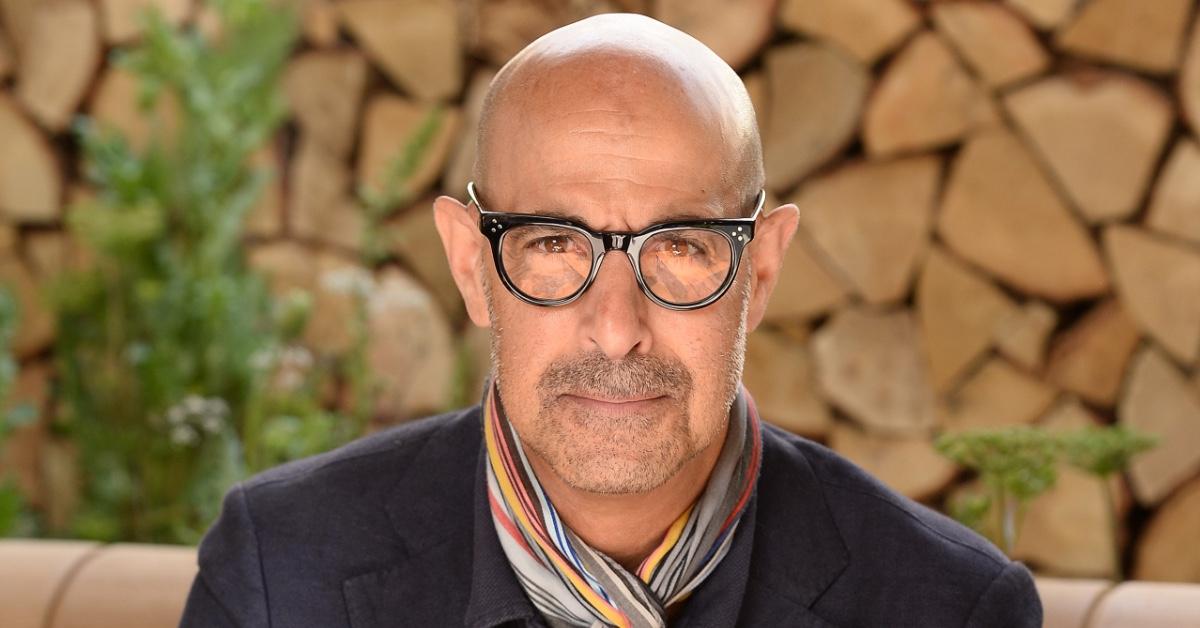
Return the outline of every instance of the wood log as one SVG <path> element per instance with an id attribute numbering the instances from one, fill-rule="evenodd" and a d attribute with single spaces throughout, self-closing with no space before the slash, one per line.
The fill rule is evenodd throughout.
<path id="1" fill-rule="evenodd" d="M 1176 143 L 1156 183 L 1145 223 L 1149 228 L 1200 245 L 1200 144 L 1188 137 L 1182 137 Z"/>
<path id="2" fill-rule="evenodd" d="M 1193 24 L 1177 81 L 1177 89 L 1182 108 L 1183 117 L 1188 123 L 1194 133 L 1200 133 L 1200 16 L 1199 14 Z"/>
<path id="3" fill-rule="evenodd" d="M 13 74 L 16 64 L 14 52 L 9 40 L 3 31 L 0 31 L 0 81 L 3 81 Z"/>
<path id="4" fill-rule="evenodd" d="M 1136 557 L 1133 577 L 1139 580 L 1171 582 L 1200 582 L 1200 544 L 1195 543 L 1196 530 L 1200 530 L 1200 476 L 1190 481 L 1158 509 L 1140 537 Z"/>
<path id="5" fill-rule="evenodd" d="M 767 135 L 769 131 L 765 128 L 769 115 L 769 93 L 764 72 L 760 71 L 755 71 L 742 76 L 745 88 L 753 106 L 758 123 L 761 137 Z"/>
<path id="6" fill-rule="evenodd" d="M 951 389 L 967 369 L 984 355 L 992 345 L 998 326 L 1016 315 L 1018 308 L 1006 295 L 985 277 L 939 248 L 932 248 L 926 256 L 917 286 L 915 299 L 929 371 L 930 382 L 936 391 L 943 393 Z"/>
<path id="7" fill-rule="evenodd" d="M 334 4 L 331 0 L 305 0 L 301 13 L 301 30 L 306 41 L 318 48 L 332 48 L 337 44 L 339 37 L 339 28 L 337 11 Z"/>
<path id="8" fill-rule="evenodd" d="M 0 144 L 0 213 L 10 221 L 42 223 L 55 221 L 59 218 L 62 184 L 60 168 L 52 148 L 36 126 L 28 121 L 9 98 L 0 93 L 0 138 L 5 138 Z"/>
<path id="9" fill-rule="evenodd" d="M 1156 163 L 1163 149 L 1172 125 L 1172 109 L 1169 100 L 1151 84 L 1124 74 L 1094 72 L 1069 76 L 1054 76 L 1011 93 L 1005 99 L 1005 106 L 1084 217 L 1093 223 L 1124 219 L 1137 210 L 1147 189 Z"/>
<path id="10" fill-rule="evenodd" d="M 7 255 L 18 255 L 18 247 L 20 243 L 20 235 L 16 226 L 5 221 L 0 221 L 0 256 Z"/>
<path id="11" fill-rule="evenodd" d="M 1013 552 L 1013 557 L 1038 566 L 1039 572 L 1074 577 L 1111 578 L 1116 576 L 1113 554 L 1114 539 L 1109 520 L 1109 508 L 1101 479 L 1063 464 L 1054 487 L 1030 502 L 1022 523 L 1021 532 Z M 1054 407 L 1041 422 L 1041 426 L 1051 432 L 1071 431 L 1100 424 L 1099 420 L 1076 399 L 1068 398 Z M 1111 489 L 1119 498 L 1117 517 L 1121 521 L 1128 504 L 1122 479 L 1116 477 L 1111 480 Z"/>
<path id="12" fill-rule="evenodd" d="M 993 4 L 958 2 L 935 3 L 931 8 L 934 24 L 987 85 L 997 88 L 1043 73 L 1049 63 L 1049 58 L 1025 23 L 1010 11 L 999 5 Z"/>
<path id="13" fill-rule="evenodd" d="M 55 334 L 55 323 L 53 314 L 48 308 L 33 275 L 23 261 L 14 257 L 2 257 L 0 261 L 0 283 L 8 287 L 19 306 L 21 314 L 11 344 L 11 351 L 20 359 L 29 357 L 46 349 L 53 341 Z"/>
<path id="14" fill-rule="evenodd" d="M 441 241 L 435 225 L 433 207 L 434 197 L 426 196 L 414 203 L 387 222 L 384 228 L 388 250 L 402 260 L 406 268 L 412 271 L 434 297 L 453 325 L 457 326 L 464 320 L 466 312 L 463 300 L 451 273 Z"/>
<path id="15" fill-rule="evenodd" d="M 89 107 L 89 114 L 101 127 L 120 133 L 135 152 L 141 152 L 147 149 L 153 140 L 169 147 L 173 145 L 178 134 L 180 111 L 177 99 L 170 93 L 162 93 L 148 112 L 139 107 L 139 79 L 128 71 L 111 65 L 100 78 Z"/>
<path id="16" fill-rule="evenodd" d="M 103 31 L 106 42 L 110 44 L 127 43 L 139 37 L 142 32 L 142 12 L 156 9 L 169 25 L 178 26 L 191 15 L 192 3 L 188 0 L 99 0 L 103 21 Z"/>
<path id="17" fill-rule="evenodd" d="M 1081 56 L 1122 65 L 1135 69 L 1153 73 L 1169 73 L 1177 68 L 1187 20 L 1192 8 L 1191 0 L 1156 0 L 1152 3 L 1141 0 L 1091 0 L 1084 4 L 1075 16 L 1056 36 L 1056 44 L 1061 50 Z"/>
<path id="18" fill-rule="evenodd" d="M 394 83 L 416 99 L 424 101 L 444 101 L 455 97 L 462 86 L 463 73 L 457 12 L 453 0 L 343 0 L 335 4 L 343 24 L 368 55 Z"/>
<path id="19" fill-rule="evenodd" d="M 260 244 L 249 244 L 247 258 L 250 267 L 264 274 L 273 293 L 282 297 L 297 289 L 307 293 L 313 298 L 313 309 L 303 335 L 304 344 L 316 350 L 328 354 L 341 354 L 350 348 L 354 340 L 351 326 L 346 323 L 355 316 L 355 299 L 354 288 L 347 285 L 355 283 L 354 278 L 361 276 L 370 277 L 370 273 L 356 263 L 338 255 L 319 249 L 315 249 L 290 240 L 283 240 Z"/>
<path id="20" fill-rule="evenodd" d="M 1009 132 L 997 129 L 981 133 L 972 138 L 959 153 L 952 169 L 937 222 L 937 232 L 959 256 L 981 267 L 1016 290 L 1056 302 L 1065 302 L 1105 293 L 1108 288 L 1108 279 L 1096 247 L 1085 229 L 1074 218 L 1019 140 Z"/>
<path id="21" fill-rule="evenodd" d="M 861 162 L 842 167 L 803 186 L 795 201 L 800 210 L 800 224 L 826 258 L 831 261 L 865 301 L 874 305 L 899 301 L 907 294 L 918 260 L 927 247 L 941 168 L 940 158 L 933 156 L 919 156 L 882 162 Z"/>
<path id="22" fill-rule="evenodd" d="M 367 104 L 359 141 L 357 181 L 361 185 L 368 185 L 381 190 L 392 164 L 403 152 L 432 111 L 432 106 L 417 104 L 402 98 L 383 94 L 371 98 Z M 426 193 L 440 174 L 450 151 L 459 136 L 462 115 L 458 108 L 442 106 L 438 128 L 423 153 L 419 164 L 408 181 L 407 192 L 414 199 Z"/>
<path id="23" fill-rule="evenodd" d="M 1138 329 L 1121 304 L 1116 299 L 1108 299 L 1093 308 L 1076 324 L 1056 338 L 1050 353 L 1046 379 L 1062 389 L 1075 393 L 1087 401 L 1100 406 L 1111 407 L 1116 401 L 1126 368 L 1140 340 Z"/>
<path id="24" fill-rule="evenodd" d="M 295 57 L 289 64 L 284 81 L 285 91 L 295 119 L 306 139 L 319 145 L 331 155 L 344 159 L 349 155 L 355 140 L 359 111 L 365 90 L 368 70 L 366 60 L 353 49 L 308 52 Z"/>
<path id="25" fill-rule="evenodd" d="M 13 52 L 19 56 L 32 29 L 34 15 L 41 4 L 41 0 L 0 0 L 0 16 L 3 20 L 5 31 L 11 38 L 13 43 Z"/>
<path id="26" fill-rule="evenodd" d="M 654 5 L 653 17 L 693 36 L 711 49 L 735 70 L 739 70 L 755 57 L 773 33 L 773 21 L 777 0 L 748 0 L 733 3 L 722 0 L 658 0 Z"/>
<path id="27" fill-rule="evenodd" d="M 817 367 L 818 380 L 825 397 L 868 428 L 882 434 L 926 434 L 934 425 L 934 399 L 921 351 L 920 333 L 911 314 L 905 310 L 879 313 L 852 307 L 838 312 L 813 335 L 812 346 Z"/>
<path id="28" fill-rule="evenodd" d="M 1071 14 L 1080 0 L 1006 0 L 1007 4 L 1015 9 L 1034 25 L 1041 30 L 1053 31 L 1063 23 Z"/>
<path id="29" fill-rule="evenodd" d="M 350 173 L 343 160 L 327 152 L 322 145 L 303 137 L 299 148 L 293 156 L 289 179 L 289 215 L 291 232 L 301 238 L 357 251 L 361 249 L 365 226 L 364 215 L 349 195 Z"/>
<path id="30" fill-rule="evenodd" d="M 1200 396 L 1183 375 L 1157 347 L 1151 344 L 1143 347 L 1134 358 L 1117 414 L 1120 424 L 1157 436 L 1158 442 L 1154 448 L 1133 458 L 1129 467 L 1129 475 L 1135 496 L 1141 504 L 1149 506 L 1156 504 L 1200 470 Z"/>
<path id="31" fill-rule="evenodd" d="M 993 335 L 994 346 L 999 352 L 1026 370 L 1032 372 L 1039 372 L 1043 365 L 1047 340 L 1057 324 L 1058 318 L 1056 311 L 1045 303 L 1034 300 L 1025 303 L 1018 309 L 999 321 Z"/>
<path id="32" fill-rule="evenodd" d="M 1104 247 L 1112 268 L 1117 292 L 1125 308 L 1139 327 L 1184 364 L 1194 364 L 1200 354 L 1200 253 L 1187 246 L 1166 240 L 1131 226 L 1111 226 L 1103 234 Z"/>
<path id="33" fill-rule="evenodd" d="M 869 83 L 869 77 L 862 66 L 846 55 L 826 46 L 809 42 L 776 47 L 767 52 L 765 59 L 769 97 L 767 127 L 771 131 L 763 137 L 767 187 L 778 193 L 790 189 L 805 176 L 830 159 L 850 142 L 855 130 Z"/>
<path id="34" fill-rule="evenodd" d="M 881 436 L 858 428 L 845 422 L 837 422 L 830 431 L 829 447 L 864 469 L 892 489 L 914 500 L 929 500 L 946 488 L 952 481 L 957 473 L 957 467 L 934 449 L 929 436 L 891 437 Z"/>
<path id="35" fill-rule="evenodd" d="M 431 296 L 413 279 L 398 268 L 390 267 L 382 272 L 367 304 L 369 336 L 367 360 L 371 372 L 389 374 L 386 384 L 381 387 L 375 400 L 375 414 L 394 419 L 408 419 L 443 410 L 451 400 L 457 357 L 450 327 Z"/>
<path id="36" fill-rule="evenodd" d="M 807 320 L 825 313 L 844 303 L 848 299 L 849 291 L 842 280 L 835 276 L 828 260 L 823 257 L 807 234 L 797 233 L 785 254 L 782 270 L 767 307 L 764 320 L 779 323 L 786 321 Z"/>
<path id="37" fill-rule="evenodd" d="M 825 40 L 847 51 L 862 63 L 869 65 L 897 46 L 919 26 L 920 18 L 911 5 L 903 0 L 783 0 L 779 9 L 779 22 L 784 29 Z"/>
<path id="38" fill-rule="evenodd" d="M 61 131 L 66 127 L 78 106 L 100 60 L 100 46 L 97 32 L 95 10 L 88 0 L 59 0 L 39 5 L 33 15 L 26 45 L 21 51 L 16 90 L 16 97 L 41 125 L 50 131 Z"/>
<path id="39" fill-rule="evenodd" d="M 80 271 L 94 267 L 95 260 L 94 251 L 69 231 L 52 230 L 40 230 L 27 234 L 23 239 L 26 257 L 33 277 L 37 283 L 44 286 L 67 271 Z"/>
<path id="40" fill-rule="evenodd" d="M 538 37 L 566 23 L 567 17 L 546 4 L 527 0 L 471 0 L 465 3 L 468 22 L 471 27 L 469 31 L 470 49 L 495 66 L 502 66 L 518 52 Z"/>
<path id="41" fill-rule="evenodd" d="M 923 32 L 914 38 L 887 67 L 869 101 L 864 115 L 863 142 L 869 155 L 879 156 L 902 152 L 926 150 L 956 143 L 972 130 L 998 121 L 995 105 L 983 89 L 961 65 L 941 37 L 931 32 Z"/>
<path id="42" fill-rule="evenodd" d="M 761 416 L 766 420 L 791 432 L 813 438 L 824 438 L 832 423 L 831 413 L 817 390 L 812 362 L 806 344 L 780 332 L 760 328 L 748 336 L 743 375 L 743 382 L 753 396 Z"/>
<path id="43" fill-rule="evenodd" d="M 947 429 L 955 431 L 982 428 L 993 428 L 1032 423 L 1046 412 L 1056 399 L 1057 392 L 1053 387 L 1024 373 L 1000 357 L 992 357 L 986 361 L 978 371 L 972 374 L 957 388 L 946 395 L 937 406 L 939 423 Z"/>
<path id="44" fill-rule="evenodd" d="M 473 177 L 473 170 L 477 152 L 476 139 L 483 102 L 490 84 L 496 73 L 494 69 L 485 68 L 476 71 L 469 82 L 463 104 L 462 130 L 458 141 L 450 157 L 444 173 L 442 189 L 448 194 L 460 198 L 466 198 L 466 185 Z"/>

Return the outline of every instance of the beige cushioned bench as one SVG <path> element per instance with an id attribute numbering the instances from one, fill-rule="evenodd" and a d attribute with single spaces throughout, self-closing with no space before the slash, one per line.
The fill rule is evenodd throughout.
<path id="1" fill-rule="evenodd" d="M 194 548 L 132 544 L 101 545 L 84 541 L 0 540 L 0 626 L 7 628 L 175 628 L 196 570 Z M 1103 580 L 1079 580 L 1039 577 L 1037 584 L 1045 608 L 1045 628 L 1175 628 L 1200 625 L 1200 584 L 1128 582 L 1117 585 Z"/>

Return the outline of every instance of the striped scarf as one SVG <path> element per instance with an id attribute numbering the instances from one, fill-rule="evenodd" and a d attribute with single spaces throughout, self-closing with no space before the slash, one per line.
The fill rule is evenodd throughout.
<path id="1" fill-rule="evenodd" d="M 527 595 L 553 627 L 666 627 L 668 607 L 684 600 L 711 574 L 727 552 L 758 475 L 761 446 L 760 426 L 754 403 L 743 386 L 732 404 L 728 431 L 721 452 L 702 495 L 668 529 L 660 545 L 646 557 L 634 574 L 586 543 L 565 526 L 537 480 L 515 432 L 503 412 L 495 385 L 490 385 L 483 404 L 490 510 L 504 551 Z"/>

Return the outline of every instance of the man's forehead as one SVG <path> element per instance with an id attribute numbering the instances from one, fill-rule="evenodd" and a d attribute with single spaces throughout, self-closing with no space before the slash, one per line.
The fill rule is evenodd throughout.
<path id="1" fill-rule="evenodd" d="M 581 217 L 604 223 L 602 228 L 688 217 L 717 217 L 738 213 L 729 206 L 738 203 L 747 142 L 758 142 L 752 109 L 739 78 L 716 55 L 688 35 L 642 16 L 599 16 L 556 30 L 530 45 L 502 70 L 493 84 L 482 120 L 478 175 L 486 197 L 499 210 Z"/>

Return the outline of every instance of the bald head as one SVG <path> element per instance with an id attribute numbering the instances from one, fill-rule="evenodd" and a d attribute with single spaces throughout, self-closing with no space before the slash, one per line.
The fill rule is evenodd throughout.
<path id="1" fill-rule="evenodd" d="M 763 183 L 761 145 L 753 109 L 741 79 L 722 59 L 693 37 L 648 17 L 632 14 L 603 14 L 554 30 L 533 42 L 503 67 L 490 86 L 480 118 L 475 179 L 489 202 L 506 211 L 535 211 L 523 204 L 534 189 L 551 191 L 550 199 L 587 197 L 597 202 L 656 197 L 692 209 L 702 205 L 721 215 L 741 214 Z M 565 193 L 555 197 L 554 188 Z"/>

